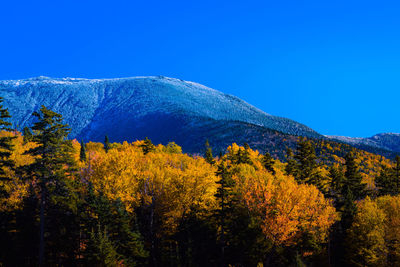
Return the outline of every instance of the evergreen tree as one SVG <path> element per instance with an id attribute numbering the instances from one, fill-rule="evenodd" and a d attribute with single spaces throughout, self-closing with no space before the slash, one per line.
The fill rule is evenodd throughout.
<path id="1" fill-rule="evenodd" d="M 146 155 L 147 154 L 150 152 L 155 150 L 155 147 L 151 140 L 147 137 L 146 137 L 142 145 L 141 146 L 142 149 L 144 154 Z"/>
<path id="2" fill-rule="evenodd" d="M 346 186 L 343 193 L 344 195 L 344 202 L 342 210 L 341 223 L 344 231 L 345 231 L 350 228 L 357 210 L 356 204 L 355 203 L 355 199 L 351 190 Z"/>
<path id="3" fill-rule="evenodd" d="M 28 127 L 24 127 L 23 130 L 23 136 L 24 144 L 28 142 L 32 141 L 33 135 L 31 131 Z"/>
<path id="4" fill-rule="evenodd" d="M 205 160 L 210 164 L 214 164 L 215 162 L 214 157 L 213 159 L 212 149 L 209 144 L 208 138 L 205 143 Z"/>
<path id="5" fill-rule="evenodd" d="M 313 144 L 308 140 L 301 138 L 297 145 L 297 149 L 294 158 L 298 164 L 298 170 L 295 177 L 298 181 L 302 183 L 309 182 L 313 180 L 313 175 L 315 175 L 314 171 L 318 166 L 317 162 L 317 158 Z"/>
<path id="6" fill-rule="evenodd" d="M 9 135 L 0 137 L 0 180 L 10 180 L 6 175 L 5 168 L 14 168 L 14 162 L 10 159 L 13 149 L 12 140 L 16 137 L 14 136 Z M 8 121 L 11 117 L 9 113 L 7 108 L 4 108 L 2 104 L 4 98 L 0 97 L 0 131 L 13 131 L 10 127 L 12 124 Z"/>
<path id="7" fill-rule="evenodd" d="M 107 229 L 107 239 L 121 259 L 129 266 L 134 266 L 145 263 L 148 255 L 144 249 L 144 245 L 135 218 L 132 214 L 128 214 L 124 205 L 118 200 L 114 201 L 109 199 L 101 192 L 95 193 L 90 183 L 89 184 L 88 193 L 82 205 L 81 209 L 83 213 L 82 216 L 84 224 L 84 229 L 81 231 L 90 237 L 92 230 L 100 225 L 106 229 Z M 92 253 L 90 250 L 83 253 L 88 257 Z"/>
<path id="8" fill-rule="evenodd" d="M 387 195 L 394 195 L 398 194 L 398 188 L 397 181 L 393 178 L 395 178 L 391 169 L 386 167 L 383 167 L 379 175 L 375 179 L 375 184 L 379 191 L 378 191 L 380 196 Z"/>
<path id="9" fill-rule="evenodd" d="M 388 168 L 384 166 L 383 165 L 382 170 L 379 176 L 375 178 L 375 183 L 377 187 L 379 190 L 379 195 L 398 195 L 400 192 L 400 156 L 396 156 L 395 163 L 393 168 Z"/>
<path id="10" fill-rule="evenodd" d="M 345 157 L 346 162 L 345 167 L 346 165 L 345 177 L 344 188 L 345 190 L 350 191 L 351 195 L 354 197 L 354 200 L 357 200 L 361 199 L 365 196 L 366 192 L 366 184 L 362 182 L 362 177 L 359 171 L 359 167 L 356 163 L 354 154 L 350 152 Z"/>
<path id="11" fill-rule="evenodd" d="M 226 226 L 227 214 L 232 206 L 232 201 L 234 181 L 231 176 L 224 162 L 221 162 L 217 170 L 216 174 L 220 179 L 216 182 L 219 186 L 215 195 L 217 199 L 219 208 L 216 213 L 217 219 L 219 223 L 220 229 L 219 240 L 221 248 L 221 266 L 225 266 L 225 252 L 227 243 L 226 242 Z"/>
<path id="12" fill-rule="evenodd" d="M 115 247 L 108 235 L 106 228 L 105 227 L 103 231 L 99 223 L 96 233 L 92 228 L 86 250 L 86 263 L 90 266 L 108 267 L 115 266 L 120 266 L 120 256 L 117 252 Z"/>
<path id="13" fill-rule="evenodd" d="M 237 159 L 235 163 L 238 164 L 246 164 L 253 165 L 253 163 L 251 160 L 250 155 L 250 151 L 249 153 L 250 148 L 248 144 L 246 143 L 244 143 L 244 149 L 240 147 L 239 148 L 238 152 L 236 156 Z"/>
<path id="14" fill-rule="evenodd" d="M 81 146 L 80 149 L 80 161 L 85 162 L 86 160 L 86 151 L 85 144 L 82 139 L 80 145 Z"/>
<path id="15" fill-rule="evenodd" d="M 109 151 L 111 147 L 108 135 L 105 136 L 104 146 L 105 152 L 108 153 L 108 151 Z"/>
<path id="16" fill-rule="evenodd" d="M 262 159 L 262 163 L 266 170 L 270 172 L 271 174 L 275 175 L 276 173 L 275 168 L 274 170 L 274 165 L 275 161 L 272 157 L 268 152 L 265 152 L 265 153 Z"/>
<path id="17" fill-rule="evenodd" d="M 331 181 L 330 184 L 330 191 L 328 195 L 329 197 L 334 199 L 334 203 L 336 208 L 340 207 L 343 203 L 344 198 L 342 194 L 344 189 L 343 187 L 345 182 L 344 171 L 342 167 L 342 166 L 337 167 L 332 165 L 329 169 L 329 176 Z"/>
<path id="18" fill-rule="evenodd" d="M 285 171 L 287 175 L 297 176 L 298 169 L 298 165 L 295 159 L 294 158 L 294 154 L 292 149 L 288 148 L 286 152 L 286 157 L 287 163 L 285 167 Z"/>
<path id="19" fill-rule="evenodd" d="M 398 182 L 400 183 L 400 157 L 398 154 L 395 159 L 395 166 L 394 168 L 395 176 Z"/>
<path id="20" fill-rule="evenodd" d="M 293 176 L 300 183 L 305 183 L 314 185 L 322 192 L 327 195 L 326 180 L 322 175 L 319 169 L 319 163 L 317 162 L 317 158 L 314 146 L 312 142 L 302 137 L 301 137 L 297 145 L 296 152 L 294 155 L 289 148 L 287 153 L 288 157 L 287 164 L 285 168 L 286 173 Z"/>
<path id="21" fill-rule="evenodd" d="M 62 123 L 62 116 L 42 106 L 39 112 L 34 112 L 33 115 L 37 119 L 32 128 L 35 134 L 32 137 L 32 141 L 38 145 L 24 153 L 33 156 L 35 159 L 32 164 L 24 166 L 22 170 L 26 173 L 30 180 L 38 184 L 40 204 L 40 217 L 39 266 L 46 265 L 45 252 L 45 246 L 46 226 L 45 221 L 50 213 L 55 211 L 48 208 L 52 205 L 56 205 L 58 211 L 63 200 L 71 198 L 71 192 L 70 187 L 73 180 L 67 177 L 73 175 L 75 163 L 73 157 L 74 150 L 71 141 L 66 139 L 70 131 L 67 125 Z M 56 226 L 61 229 L 61 224 Z M 66 203 L 67 206 L 72 203 Z"/>

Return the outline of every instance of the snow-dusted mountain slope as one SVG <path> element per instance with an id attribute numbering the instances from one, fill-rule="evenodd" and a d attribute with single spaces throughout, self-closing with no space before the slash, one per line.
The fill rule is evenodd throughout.
<path id="1" fill-rule="evenodd" d="M 400 152 L 400 134 L 398 133 L 382 133 L 366 138 L 354 137 L 334 136 L 326 136 L 329 138 L 333 140 L 337 140 L 355 146 L 364 145 L 378 148 L 396 152 Z"/>
<path id="2" fill-rule="evenodd" d="M 233 121 L 247 123 L 295 135 L 300 135 L 312 137 L 321 137 L 318 133 L 306 126 L 289 119 L 273 116 L 262 111 L 234 96 L 226 94 L 196 83 L 165 77 L 141 77 L 110 79 L 93 79 L 59 78 L 38 77 L 22 80 L 0 81 L 0 95 L 5 99 L 5 103 L 13 117 L 13 123 L 19 130 L 32 123 L 32 112 L 38 110 L 42 104 L 63 115 L 66 121 L 72 128 L 71 138 L 82 138 L 86 140 L 102 141 L 107 133 L 112 141 L 130 141 L 147 136 L 157 141 L 163 142 L 174 139 L 174 132 L 185 129 L 188 134 L 185 138 L 191 139 L 189 128 L 195 129 L 197 123 L 208 119 L 228 123 Z"/>

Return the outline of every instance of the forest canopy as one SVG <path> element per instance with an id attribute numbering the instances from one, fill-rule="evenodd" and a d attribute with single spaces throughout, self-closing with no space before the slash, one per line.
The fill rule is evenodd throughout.
<path id="1" fill-rule="evenodd" d="M 7 122 L 9 115 L 5 108 L 0 107 L 2 131 L 0 135 L 0 198 L 1 236 L 0 265 L 11 266 L 59 265 L 92 266 L 286 266 L 312 265 L 317 266 L 396 266 L 400 261 L 400 245 L 399 222 L 400 158 L 393 162 L 380 156 L 358 150 L 340 154 L 340 148 L 300 137 L 296 150 L 288 150 L 285 162 L 252 149 L 246 144 L 233 144 L 217 157 L 212 155 L 212 144 L 206 142 L 203 155 L 182 154 L 182 149 L 177 143 L 153 144 L 149 138 L 131 143 L 112 143 L 107 136 L 104 143 L 87 142 L 68 139 L 69 127 L 63 121 L 62 116 L 43 106 L 35 115 L 37 119 L 34 125 L 21 133 L 13 129 Z M 324 150 L 324 157 L 317 153 L 316 148 Z"/>

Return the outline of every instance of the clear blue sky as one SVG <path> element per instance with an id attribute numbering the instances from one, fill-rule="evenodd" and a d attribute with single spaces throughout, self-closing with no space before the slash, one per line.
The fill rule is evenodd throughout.
<path id="1" fill-rule="evenodd" d="M 237 96 L 271 114 L 290 118 L 306 124 L 323 134 L 355 136 L 369 136 L 379 132 L 400 132 L 400 4 L 396 1 L 223 1 L 159 1 L 143 0 L 118 1 L 33 0 L 27 1 L 0 1 L 0 79 L 16 79 L 37 76 L 103 78 L 149 75 L 162 75 L 194 81 Z"/>

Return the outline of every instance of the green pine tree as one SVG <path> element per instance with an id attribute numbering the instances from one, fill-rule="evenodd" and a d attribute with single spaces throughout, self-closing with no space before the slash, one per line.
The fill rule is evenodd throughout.
<path id="1" fill-rule="evenodd" d="M 120 266 L 121 256 L 117 252 L 116 247 L 110 239 L 106 227 L 103 231 L 99 223 L 96 232 L 92 228 L 85 253 L 86 264 L 89 266 L 96 266 L 103 267 Z"/>
<path id="2" fill-rule="evenodd" d="M 345 189 L 349 191 L 354 198 L 354 200 L 358 200 L 363 198 L 366 194 L 366 184 L 362 182 L 362 177 L 357 164 L 356 163 L 354 154 L 350 152 L 345 156 L 346 164 L 345 179 L 344 186 L 345 184 Z"/>
<path id="3" fill-rule="evenodd" d="M 28 127 L 24 127 L 23 130 L 23 136 L 24 144 L 26 144 L 28 142 L 32 141 L 33 135 L 31 131 Z"/>
<path id="4" fill-rule="evenodd" d="M 250 146 L 246 143 L 244 143 L 244 149 L 240 147 L 239 148 L 238 152 L 236 156 L 236 164 L 246 164 L 253 165 L 253 163 L 250 157 Z"/>
<path id="5" fill-rule="evenodd" d="M 105 152 L 108 153 L 108 151 L 109 151 L 111 147 L 108 135 L 105 136 L 104 146 Z"/>
<path id="6" fill-rule="evenodd" d="M 205 143 L 205 160 L 210 164 L 214 164 L 215 162 L 214 157 L 213 159 L 212 149 L 209 144 L 208 138 Z"/>
<path id="7" fill-rule="evenodd" d="M 400 192 L 400 156 L 397 156 L 395 160 L 395 164 L 392 168 L 388 168 L 384 166 L 383 165 L 382 170 L 379 176 L 375 178 L 375 183 L 377 187 L 379 190 L 379 195 L 393 195 L 391 196 L 398 195 Z"/>
<path id="8" fill-rule="evenodd" d="M 14 168 L 14 162 L 9 158 L 12 154 L 13 150 L 13 146 L 12 141 L 16 136 L 2 136 L 0 139 L 0 180 L 9 180 L 6 174 L 6 168 Z M 0 131 L 12 131 L 11 126 L 13 125 L 8 121 L 11 117 L 7 108 L 4 108 L 2 104 L 4 98 L 0 97 Z"/>
<path id="9" fill-rule="evenodd" d="M 291 175 L 295 177 L 297 176 L 298 169 L 298 165 L 295 159 L 294 158 L 294 154 L 292 149 L 288 148 L 286 152 L 286 157 L 287 163 L 285 167 L 285 171 L 287 175 Z"/>
<path id="10" fill-rule="evenodd" d="M 221 266 L 225 266 L 225 252 L 227 244 L 226 239 L 226 227 L 227 215 L 229 211 L 232 207 L 233 188 L 235 183 L 225 164 L 223 161 L 218 166 L 216 174 L 220 179 L 216 182 L 219 186 L 215 195 L 219 204 L 218 205 L 219 207 L 216 214 L 220 230 L 219 239 L 221 250 Z"/>
<path id="11" fill-rule="evenodd" d="M 295 177 L 299 182 L 303 183 L 312 182 L 315 169 L 318 167 L 317 158 L 314 147 L 311 141 L 304 139 L 306 138 L 301 138 L 297 145 L 297 149 L 294 158 L 298 163 L 298 167 L 299 171 L 297 172 Z"/>
<path id="12" fill-rule="evenodd" d="M 86 151 L 85 144 L 82 139 L 80 145 L 81 146 L 80 149 L 80 161 L 85 162 L 86 160 Z"/>
<path id="13" fill-rule="evenodd" d="M 344 184 L 345 180 L 343 168 L 340 165 L 339 168 L 332 166 L 329 169 L 329 176 L 331 180 L 330 188 L 331 192 L 330 191 L 329 197 L 333 198 L 335 200 L 335 204 L 337 207 L 341 205 L 344 199 L 342 195 L 343 189 Z"/>
<path id="14" fill-rule="evenodd" d="M 88 188 L 88 192 L 82 205 L 81 209 L 82 213 L 81 217 L 84 225 L 82 232 L 90 236 L 90 232 L 99 224 L 107 229 L 108 238 L 114 246 L 117 253 L 127 266 L 145 265 L 148 254 L 144 248 L 144 244 L 136 222 L 136 219 L 134 215 L 128 213 L 123 203 L 119 200 L 111 200 L 104 195 L 101 191 L 95 193 L 91 184 L 89 183 Z M 91 251 L 85 251 L 84 255 L 89 255 Z"/>
<path id="15" fill-rule="evenodd" d="M 144 154 L 146 155 L 147 154 L 150 152 L 154 151 L 155 149 L 155 147 L 151 140 L 147 137 L 146 137 L 142 145 L 141 146 L 142 149 Z"/>
<path id="16" fill-rule="evenodd" d="M 327 181 L 322 175 L 319 170 L 319 165 L 314 146 L 311 141 L 301 137 L 297 145 L 296 152 L 293 156 L 291 150 L 288 150 L 288 159 L 287 164 L 285 169 L 287 174 L 294 176 L 296 180 L 300 183 L 305 183 L 314 185 L 322 192 L 326 195 L 328 193 L 327 186 Z"/>
<path id="17" fill-rule="evenodd" d="M 272 157 L 268 152 L 265 152 L 265 153 L 262 159 L 262 163 L 265 169 L 271 173 L 271 174 L 275 175 L 276 173 L 275 168 L 274 170 L 274 165 L 275 161 Z"/>
<path id="18" fill-rule="evenodd" d="M 70 183 L 74 180 L 67 178 L 74 173 L 75 162 L 73 156 L 74 150 L 72 145 L 72 141 L 66 139 L 70 131 L 69 125 L 63 124 L 62 116 L 42 106 L 39 112 L 34 112 L 33 115 L 38 120 L 33 125 L 32 129 L 35 134 L 32 137 L 32 141 L 38 145 L 24 153 L 33 156 L 35 159 L 32 164 L 22 167 L 22 170 L 31 181 L 36 181 L 39 187 L 40 211 L 39 219 L 40 223 L 39 260 L 39 266 L 46 265 L 45 253 L 46 223 L 47 215 L 50 211 L 48 206 L 53 205 L 58 206 L 57 210 L 61 207 L 63 202 L 70 200 L 71 196 Z M 62 226 L 58 224 L 58 229 Z M 72 203 L 66 203 L 67 206 Z"/>

